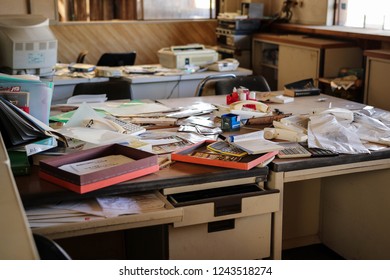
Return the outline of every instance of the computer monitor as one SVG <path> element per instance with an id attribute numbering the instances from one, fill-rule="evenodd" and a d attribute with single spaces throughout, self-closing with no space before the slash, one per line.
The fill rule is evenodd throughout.
<path id="1" fill-rule="evenodd" d="M 0 15 L 0 71 L 9 74 L 29 74 L 41 76 L 47 76 L 53 74 L 53 69 L 57 61 L 57 41 L 49 26 L 49 19 L 39 15 Z"/>

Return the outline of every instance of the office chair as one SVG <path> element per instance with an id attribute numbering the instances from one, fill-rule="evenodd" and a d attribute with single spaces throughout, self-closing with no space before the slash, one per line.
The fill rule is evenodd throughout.
<path id="1" fill-rule="evenodd" d="M 271 91 L 268 83 L 264 77 L 260 75 L 255 75 L 251 76 L 243 76 L 237 77 L 233 79 L 216 81 L 215 86 L 215 95 L 226 95 L 232 93 L 233 88 L 245 87 L 251 91 L 256 91 L 267 92 Z"/>
<path id="2" fill-rule="evenodd" d="M 34 232 L 33 236 L 35 243 L 36 246 L 41 260 L 71 260 L 70 256 L 65 251 L 65 250 L 54 241 L 43 236 L 35 233 Z"/>
<path id="3" fill-rule="evenodd" d="M 76 60 L 76 63 L 84 63 L 84 60 L 86 56 L 88 53 L 88 51 L 86 50 L 84 50 L 80 52 Z"/>
<path id="4" fill-rule="evenodd" d="M 97 66 L 106 66 L 113 67 L 130 65 L 134 65 L 136 57 L 136 53 L 137 52 L 133 51 L 132 52 L 124 53 L 104 53 L 100 58 L 97 63 Z"/>
<path id="5" fill-rule="evenodd" d="M 209 81 L 215 80 L 219 80 L 224 79 L 222 80 L 236 78 L 236 76 L 235 74 L 227 73 L 228 74 L 223 74 L 211 75 L 206 77 L 199 83 L 195 92 L 195 96 L 201 96 L 206 85 Z"/>
<path id="6" fill-rule="evenodd" d="M 129 81 L 123 80 L 111 80 L 104 82 L 92 82 L 82 83 L 76 84 L 75 89 L 74 87 L 73 95 L 90 94 L 107 94 L 107 100 L 130 99 L 132 99 L 131 85 Z"/>

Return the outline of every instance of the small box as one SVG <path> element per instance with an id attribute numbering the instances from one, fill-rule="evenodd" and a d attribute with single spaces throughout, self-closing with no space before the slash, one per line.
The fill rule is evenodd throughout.
<path id="1" fill-rule="evenodd" d="M 159 170 L 158 159 L 157 155 L 147 152 L 118 144 L 112 144 L 89 149 L 78 152 L 52 158 L 40 161 L 40 167 L 39 176 L 43 179 L 51 182 L 81 194 L 129 180 L 155 172 Z M 80 175 L 64 170 L 60 169 L 60 167 L 67 164 L 81 162 L 93 159 L 101 158 L 110 155 L 123 155 L 134 160 L 130 162 L 110 167 L 90 173 Z"/>
<path id="2" fill-rule="evenodd" d="M 247 184 L 183 193 L 173 194 L 167 197 L 173 206 L 183 209 L 183 219 L 169 226 L 169 259 L 262 259 L 270 256 L 271 238 L 271 213 L 279 210 L 279 202 L 280 194 L 278 190 L 266 190 L 257 184 Z"/>
<path id="3" fill-rule="evenodd" d="M 224 131 L 236 131 L 240 130 L 240 116 L 235 114 L 225 114 L 221 116 L 221 129 Z"/>
<path id="4" fill-rule="evenodd" d="M 284 95 L 293 97 L 306 96 L 319 95 L 320 93 L 320 89 L 314 86 L 314 82 L 313 79 L 306 79 L 284 85 Z"/>

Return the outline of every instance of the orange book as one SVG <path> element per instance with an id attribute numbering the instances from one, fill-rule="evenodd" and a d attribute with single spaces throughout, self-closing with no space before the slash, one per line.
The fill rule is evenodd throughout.
<path id="1" fill-rule="evenodd" d="M 158 165 L 156 166 L 152 166 L 142 169 L 105 179 L 94 182 L 88 183 L 83 185 L 79 185 L 65 180 L 49 174 L 41 170 L 39 172 L 39 177 L 45 180 L 78 193 L 82 194 L 116 184 L 133 179 L 149 174 L 156 172 L 160 169 Z"/>

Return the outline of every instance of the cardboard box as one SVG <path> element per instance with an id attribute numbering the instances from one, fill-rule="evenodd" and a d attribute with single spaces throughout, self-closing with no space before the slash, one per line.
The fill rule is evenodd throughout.
<path id="1" fill-rule="evenodd" d="M 158 156 L 154 154 L 125 146 L 118 144 L 112 144 L 98 147 L 66 155 L 56 157 L 40 161 L 40 169 L 39 174 L 40 178 L 51 182 L 81 194 L 129 180 L 155 172 L 159 170 L 158 160 Z M 101 158 L 110 155 L 123 155 L 134 160 L 134 161 L 85 174 L 80 175 L 64 170 L 60 169 L 60 167 L 67 164 L 81 162 L 93 159 Z"/>
<path id="2" fill-rule="evenodd" d="M 242 157 L 239 161 L 229 160 L 229 156 L 224 159 L 218 159 L 212 156 L 210 157 L 204 157 L 198 156 L 202 154 L 206 155 L 208 154 L 212 155 L 213 152 L 207 149 L 207 145 L 215 141 L 207 140 L 206 141 L 200 142 L 173 153 L 172 152 L 171 159 L 174 161 L 178 161 L 199 164 L 229 168 L 245 170 L 248 170 L 258 165 L 275 156 L 279 152 L 277 151 L 262 154 L 250 155 L 246 155 Z"/>

